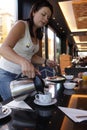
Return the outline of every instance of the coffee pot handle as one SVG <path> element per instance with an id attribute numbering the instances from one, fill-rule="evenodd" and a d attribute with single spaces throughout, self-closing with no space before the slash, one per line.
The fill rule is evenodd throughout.
<path id="1" fill-rule="evenodd" d="M 17 80 L 21 80 L 30 79 L 26 76 L 25 76 L 21 73 L 19 74 L 15 77 L 15 80 L 19 81 Z"/>

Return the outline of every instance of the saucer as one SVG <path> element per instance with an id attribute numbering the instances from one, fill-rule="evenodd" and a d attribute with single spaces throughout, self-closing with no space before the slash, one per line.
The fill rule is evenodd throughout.
<path id="1" fill-rule="evenodd" d="M 51 102 L 49 103 L 42 103 L 38 101 L 37 101 L 35 98 L 34 103 L 41 106 L 47 106 L 55 104 L 57 101 L 57 99 L 53 98 Z"/>
<path id="2" fill-rule="evenodd" d="M 65 77 L 60 76 L 54 77 L 56 76 L 52 77 L 47 77 L 46 80 L 48 81 L 57 83 L 58 82 L 65 81 Z"/>
<path id="3" fill-rule="evenodd" d="M 2 113 L 0 115 L 0 119 L 4 118 L 10 115 L 12 111 L 10 108 L 2 107 Z"/>

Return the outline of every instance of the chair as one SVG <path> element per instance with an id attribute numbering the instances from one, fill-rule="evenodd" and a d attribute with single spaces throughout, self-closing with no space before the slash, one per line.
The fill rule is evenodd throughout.
<path id="1" fill-rule="evenodd" d="M 55 75 L 55 72 L 53 68 L 46 66 L 39 66 L 39 70 L 42 76 L 42 78 L 46 78 L 47 76 L 51 77 Z"/>
<path id="2" fill-rule="evenodd" d="M 60 57 L 60 64 L 61 74 L 65 74 L 65 68 L 68 66 L 72 67 L 70 66 L 72 66 L 71 59 L 72 59 L 70 55 L 66 54 L 61 54 Z"/>

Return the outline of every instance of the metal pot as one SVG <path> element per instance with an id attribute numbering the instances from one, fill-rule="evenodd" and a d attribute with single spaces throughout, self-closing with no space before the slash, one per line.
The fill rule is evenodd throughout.
<path id="1" fill-rule="evenodd" d="M 13 98 L 21 100 L 25 99 L 29 94 L 35 90 L 38 92 L 40 92 L 44 93 L 44 90 L 45 84 L 42 78 L 38 75 L 36 75 L 35 78 L 31 79 L 26 78 L 28 77 L 17 78 L 16 80 L 12 81 L 11 80 L 10 87 L 11 93 Z"/>

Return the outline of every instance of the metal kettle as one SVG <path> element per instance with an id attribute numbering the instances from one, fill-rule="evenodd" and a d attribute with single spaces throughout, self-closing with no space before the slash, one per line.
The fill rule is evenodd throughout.
<path id="1" fill-rule="evenodd" d="M 42 76 L 37 75 L 32 79 L 28 79 L 27 77 L 17 78 L 16 80 L 12 81 L 11 80 L 10 87 L 11 93 L 13 98 L 19 100 L 23 100 L 28 96 L 29 96 L 30 93 L 34 91 L 35 91 L 39 92 L 44 93 L 44 90 L 45 84 L 42 78 L 40 77 Z"/>

